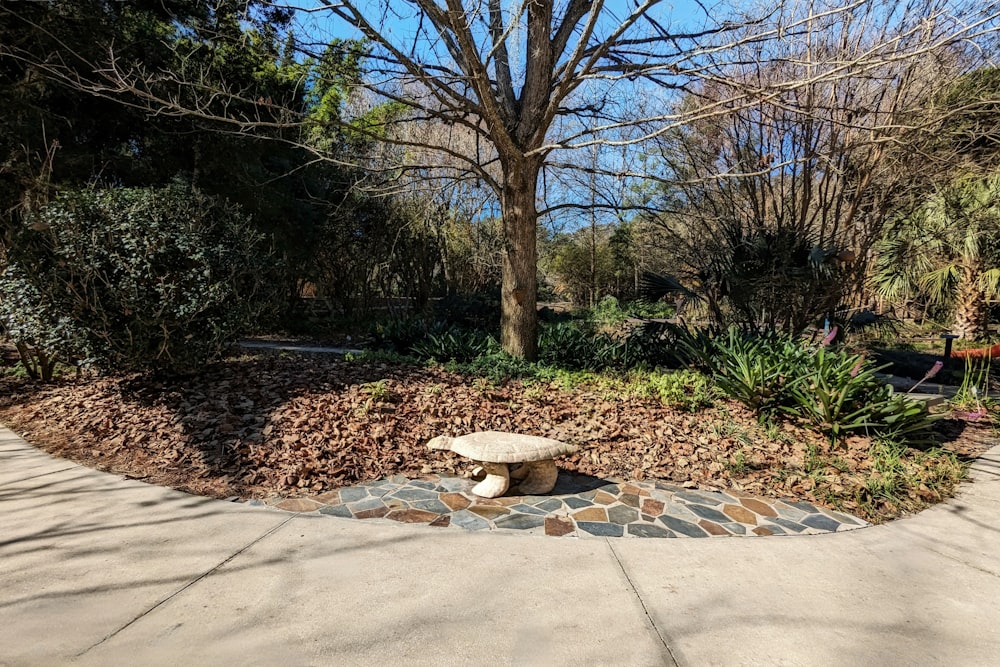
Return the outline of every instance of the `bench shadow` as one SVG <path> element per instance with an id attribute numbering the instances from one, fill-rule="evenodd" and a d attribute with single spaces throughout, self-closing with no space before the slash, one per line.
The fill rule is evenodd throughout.
<path id="1" fill-rule="evenodd" d="M 599 489 L 612 483 L 611 481 L 587 474 L 563 471 L 560 471 L 558 477 L 556 485 L 547 495 L 557 496 L 562 495 L 570 495 L 582 493 Z"/>

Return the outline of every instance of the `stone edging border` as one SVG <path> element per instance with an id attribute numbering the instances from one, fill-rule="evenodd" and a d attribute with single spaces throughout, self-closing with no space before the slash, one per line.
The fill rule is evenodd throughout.
<path id="1" fill-rule="evenodd" d="M 799 501 L 765 499 L 722 492 L 691 489 L 659 481 L 596 480 L 560 473 L 559 483 L 549 496 L 507 496 L 487 500 L 470 493 L 475 481 L 458 477 L 432 475 L 412 480 L 399 475 L 306 498 L 277 499 L 269 503 L 258 500 L 247 501 L 252 505 L 269 505 L 280 510 L 366 520 L 383 520 L 475 531 L 493 531 L 561 537 L 630 537 L 651 538 L 817 534 L 848 531 L 871 525 L 860 518 Z"/>

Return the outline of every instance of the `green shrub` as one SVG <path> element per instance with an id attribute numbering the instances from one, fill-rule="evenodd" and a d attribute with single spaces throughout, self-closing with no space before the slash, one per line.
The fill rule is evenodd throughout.
<path id="1" fill-rule="evenodd" d="M 789 402 L 784 408 L 787 412 L 809 420 L 828 431 L 835 438 L 846 431 L 877 427 L 882 408 L 887 407 L 886 384 L 875 377 L 875 373 L 886 366 L 874 367 L 859 355 L 854 355 L 821 347 L 813 354 L 803 358 L 803 364 L 788 392 Z"/>
<path id="2" fill-rule="evenodd" d="M 911 446 L 932 444 L 931 429 L 938 417 L 929 413 L 925 404 L 895 393 L 892 387 L 875 375 L 887 366 L 876 367 L 862 356 L 820 347 L 815 353 L 804 358 L 806 365 L 789 390 L 790 404 L 784 408 L 787 412 L 810 420 L 834 439 L 850 431 L 863 431 L 894 439 Z"/>
<path id="3" fill-rule="evenodd" d="M 594 364 L 596 353 L 596 346 L 594 340 L 594 334 L 587 327 L 576 322 L 561 322 L 541 327 L 539 339 L 539 362 L 553 366 L 571 369 L 591 368 Z"/>
<path id="4" fill-rule="evenodd" d="M 65 353 L 63 339 L 68 336 L 76 336 L 78 332 L 72 321 L 60 315 L 32 282 L 22 267 L 17 264 L 10 264 L 0 276 L 0 322 L 7 330 L 6 334 L 18 351 L 23 369 L 31 379 L 49 383 L 53 378 L 61 350 L 64 356 L 73 356 Z"/>
<path id="5" fill-rule="evenodd" d="M 539 361 L 544 364 L 574 370 L 626 370 L 640 368 L 676 368 L 688 365 L 697 357 L 700 366 L 707 367 L 701 360 L 702 353 L 699 349 L 710 345 L 710 339 L 702 332 L 693 333 L 682 327 L 670 323 L 650 322 L 632 328 L 625 336 L 593 331 L 587 322 L 559 322 L 542 326 L 539 342 Z"/>
<path id="6" fill-rule="evenodd" d="M 892 388 L 875 375 L 886 366 L 877 367 L 863 356 L 824 347 L 810 350 L 797 338 L 777 334 L 752 336 L 733 328 L 711 339 L 709 348 L 693 351 L 712 370 L 717 387 L 728 396 L 742 402 L 763 418 L 779 413 L 809 421 L 835 440 L 851 431 L 885 435 L 914 446 L 932 443 L 931 428 L 938 417 L 929 413 L 925 405 L 894 393 Z"/>
<path id="7" fill-rule="evenodd" d="M 932 415 L 924 402 L 909 400 L 905 395 L 895 394 L 891 386 L 887 385 L 881 389 L 885 396 L 880 400 L 876 399 L 872 404 L 873 418 L 876 432 L 915 448 L 928 448 L 938 443 L 932 432 L 934 422 L 940 420 L 944 415 Z"/>
<path id="8" fill-rule="evenodd" d="M 194 371 L 218 355 L 236 339 L 276 311 L 280 289 L 276 262 L 263 246 L 262 237 L 250 228 L 248 219 L 230 204 L 198 194 L 176 183 L 165 188 L 85 190 L 66 192 L 28 219 L 9 247 L 8 265 L 0 278 L 0 316 L 13 340 L 108 370 L 160 370 L 183 373 Z"/>
<path id="9" fill-rule="evenodd" d="M 641 299 L 631 302 L 625 307 L 625 311 L 629 316 L 641 319 L 663 319 L 673 317 L 676 313 L 676 309 L 674 305 L 663 300 L 651 301 Z"/>
<path id="10" fill-rule="evenodd" d="M 423 340 L 427 335 L 429 327 L 422 318 L 401 318 L 377 323 L 371 329 L 369 336 L 373 349 L 388 351 L 404 354 L 408 353 L 413 346 Z"/>
<path id="11" fill-rule="evenodd" d="M 618 299 L 613 296 L 606 296 L 599 301 L 590 311 L 590 319 L 597 324 L 612 325 L 619 324 L 623 322 L 628 318 L 628 314 L 621 308 Z"/>
<path id="12" fill-rule="evenodd" d="M 495 339 L 488 335 L 477 331 L 469 331 L 452 327 L 442 331 L 432 331 L 427 333 L 425 337 L 411 346 L 410 352 L 419 359 L 426 360 L 468 362 L 497 349 L 498 345 Z"/>
<path id="13" fill-rule="evenodd" d="M 778 335 L 762 336 L 749 336 L 733 327 L 712 341 L 712 350 L 695 351 L 714 372 L 717 386 L 727 395 L 743 403 L 758 413 L 770 413 L 786 403 L 788 390 L 793 381 L 804 374 L 806 366 L 806 351 L 792 339 Z"/>
<path id="14" fill-rule="evenodd" d="M 632 328 L 628 333 L 626 339 L 632 367 L 643 365 L 648 368 L 663 367 L 675 368 L 683 365 L 683 360 L 679 358 L 676 347 L 675 340 L 671 334 L 670 324 L 655 322 L 648 322 Z"/>
<path id="15" fill-rule="evenodd" d="M 662 367 L 669 368 L 696 367 L 707 372 L 713 371 L 718 353 L 716 334 L 713 330 L 699 329 L 693 330 L 683 326 L 667 322 L 647 322 L 630 330 L 628 337 L 631 353 L 637 365 L 641 365 L 651 368 Z"/>
<path id="16" fill-rule="evenodd" d="M 536 365 L 521 358 L 514 357 L 500 350 L 495 350 L 467 362 L 451 362 L 445 365 L 446 369 L 453 372 L 484 378 L 495 384 L 499 384 L 509 379 L 523 378 L 536 376 L 539 371 Z"/>
<path id="17" fill-rule="evenodd" d="M 713 405 L 714 392 L 710 379 L 702 373 L 687 368 L 677 371 L 662 373 L 654 372 L 641 374 L 634 378 L 629 386 L 632 391 L 640 395 L 654 395 L 664 403 L 673 407 L 681 408 L 689 412 L 695 412 L 702 408 Z"/>

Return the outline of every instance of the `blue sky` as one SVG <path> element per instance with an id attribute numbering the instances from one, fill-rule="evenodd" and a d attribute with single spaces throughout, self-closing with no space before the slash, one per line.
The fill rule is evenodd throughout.
<path id="1" fill-rule="evenodd" d="M 325 40 L 359 38 L 359 33 L 322 7 L 320 0 L 286 0 L 277 4 L 303 9 L 317 9 L 311 12 L 297 12 L 296 21 L 301 32 L 321 38 Z M 706 10 L 711 14 L 721 13 L 723 4 L 715 2 L 701 3 L 689 0 L 662 3 L 652 10 L 651 17 L 665 27 L 675 30 L 699 29 L 707 23 Z M 412 5 L 404 0 L 390 0 L 385 24 L 390 31 L 404 36 L 411 33 L 413 25 L 408 19 L 414 12 Z M 618 23 L 618 19 L 624 17 L 633 6 L 632 0 L 607 0 L 603 11 L 609 25 Z M 382 6 L 382 0 L 358 0 L 358 4 L 363 7 Z"/>

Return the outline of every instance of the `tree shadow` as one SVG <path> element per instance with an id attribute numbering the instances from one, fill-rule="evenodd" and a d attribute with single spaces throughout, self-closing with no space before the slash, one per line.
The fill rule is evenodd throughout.
<path id="1" fill-rule="evenodd" d="M 884 372 L 888 373 L 898 378 L 906 378 L 916 382 L 923 378 L 927 372 L 931 370 L 935 363 L 943 360 L 941 352 L 937 354 L 892 348 L 877 348 L 871 351 L 878 365 L 891 364 Z M 961 384 L 964 374 L 964 366 L 961 359 L 949 359 L 931 382 L 938 384 L 947 384 L 956 385 Z"/>
<path id="2" fill-rule="evenodd" d="M 346 362 L 330 354 L 265 353 L 215 363 L 196 375 L 183 377 L 140 376 L 121 382 L 120 389 L 122 398 L 147 408 L 163 408 L 172 415 L 171 422 L 181 427 L 185 438 L 184 449 L 198 458 L 203 475 L 243 479 L 246 486 L 254 483 L 252 470 L 259 462 L 249 455 L 251 448 L 268 449 L 267 456 L 286 448 L 296 451 L 300 443 L 276 441 L 278 434 L 270 432 L 274 414 L 301 399 L 304 406 L 309 406 L 309 394 L 340 394 L 355 386 L 371 385 L 387 379 L 405 381 L 424 372 L 422 368 L 400 364 Z M 304 414 L 299 428 L 304 434 L 309 432 L 309 417 L 320 418 L 324 416 Z M 289 492 L 296 492 L 294 481 L 289 481 Z M 343 483 L 368 481 L 351 479 Z"/>
<path id="3" fill-rule="evenodd" d="M 936 437 L 937 444 L 954 453 L 964 462 L 968 462 L 976 460 L 997 443 L 989 423 L 985 423 L 963 419 L 956 417 L 947 417 L 937 421 L 934 425 L 934 433 Z"/>

